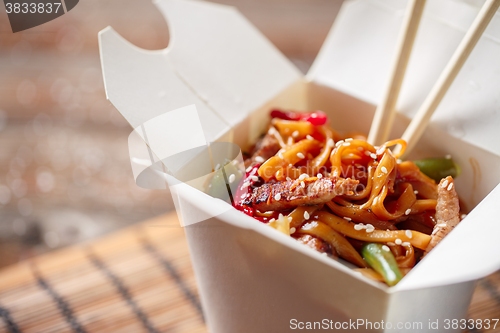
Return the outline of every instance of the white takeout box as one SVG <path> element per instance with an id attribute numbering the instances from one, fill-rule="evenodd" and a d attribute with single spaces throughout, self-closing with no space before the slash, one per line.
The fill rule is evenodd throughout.
<path id="1" fill-rule="evenodd" d="M 233 142 L 245 150 L 266 128 L 270 109 L 274 107 L 307 110 L 321 109 L 330 116 L 332 128 L 342 132 L 357 131 L 368 132 L 375 107 L 383 94 L 406 5 L 406 1 L 358 0 L 344 3 L 318 57 L 305 77 L 234 8 L 199 1 L 161 0 L 155 3 L 165 17 L 170 29 L 170 44 L 165 50 L 145 51 L 130 44 L 111 28 L 100 31 L 99 39 L 107 97 L 136 130 L 138 141 L 131 136 L 132 167 L 137 180 L 158 174 L 150 165 L 190 149 L 191 153 L 175 166 L 163 166 L 180 217 L 186 226 L 186 233 L 208 327 L 213 332 L 287 332 L 298 322 L 330 321 L 341 324 L 364 321 L 357 331 L 391 331 L 380 325 L 391 321 L 394 332 L 430 331 L 428 323 L 438 321 L 439 331 L 444 331 L 445 320 L 465 318 L 475 280 L 500 269 L 500 224 L 496 207 L 500 199 L 500 133 L 500 18 L 498 12 L 433 117 L 432 122 L 410 158 L 452 155 L 462 168 L 462 174 L 456 181 L 456 187 L 466 210 L 474 209 L 448 237 L 427 256 L 395 287 L 390 288 L 362 277 L 342 263 L 327 258 L 241 213 L 223 201 L 209 196 L 196 189 L 202 176 L 212 171 L 212 166 L 193 162 L 210 156 L 205 147 L 216 142 Z M 428 0 L 398 104 L 398 117 L 391 137 L 399 137 L 430 89 L 479 10 L 480 3 L 445 0 Z M 200 179 L 184 179 L 182 173 L 188 170 Z M 234 150 L 231 159 L 242 159 Z"/>

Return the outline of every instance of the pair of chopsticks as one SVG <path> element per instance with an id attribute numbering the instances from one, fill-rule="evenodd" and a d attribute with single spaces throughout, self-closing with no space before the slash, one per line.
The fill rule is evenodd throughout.
<path id="1" fill-rule="evenodd" d="M 407 142 L 407 147 L 404 156 L 408 154 L 415 146 L 428 124 L 432 115 L 441 101 L 486 28 L 500 6 L 500 0 L 487 0 L 483 6 L 436 82 L 401 138 Z M 382 103 L 377 107 L 368 138 L 369 142 L 374 145 L 380 145 L 387 141 L 391 130 L 395 114 L 395 107 L 420 21 L 426 0 L 410 0 L 399 38 L 396 56 L 388 85 Z"/>

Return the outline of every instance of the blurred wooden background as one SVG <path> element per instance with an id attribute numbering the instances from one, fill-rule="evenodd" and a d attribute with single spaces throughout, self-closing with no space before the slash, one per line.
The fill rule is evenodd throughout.
<path id="1" fill-rule="evenodd" d="M 99 61 L 97 33 L 110 24 L 127 39 L 137 46 L 148 49 L 161 49 L 168 45 L 169 35 L 166 23 L 151 1 L 127 0 L 82 0 L 72 11 L 53 21 L 26 31 L 13 34 L 10 28 L 4 6 L 0 4 L 0 267 L 48 250 L 72 244 L 163 213 L 173 208 L 170 196 L 166 191 L 143 190 L 134 184 L 128 157 L 127 138 L 131 129 L 105 97 Z M 331 0 L 223 0 L 218 2 L 235 6 L 304 72 L 308 69 L 320 48 L 336 14 L 336 3 Z"/>

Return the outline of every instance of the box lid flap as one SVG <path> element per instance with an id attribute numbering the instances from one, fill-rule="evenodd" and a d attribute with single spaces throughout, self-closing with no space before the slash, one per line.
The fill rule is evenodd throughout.
<path id="1" fill-rule="evenodd" d="M 228 129 L 228 124 L 212 110 L 193 92 L 183 82 L 175 73 L 175 71 L 161 51 L 149 51 L 138 48 L 128 42 L 111 28 L 107 28 L 99 33 L 100 53 L 105 86 L 107 97 L 130 124 L 135 129 L 152 119 L 165 113 L 191 104 L 195 105 L 202 124 L 204 134 L 207 141 L 214 141 Z M 186 125 L 186 130 L 190 129 L 191 124 L 187 122 L 178 126 Z"/>
<path id="2" fill-rule="evenodd" d="M 386 85 L 394 55 L 396 43 L 406 9 L 407 1 L 391 0 L 357 0 L 345 2 L 319 54 L 308 75 L 309 79 L 335 88 L 374 104 L 379 103 Z M 500 123 L 500 100 L 499 95 L 500 75 L 500 15 L 498 12 L 491 22 L 453 84 L 441 103 L 432 119 L 440 128 L 455 136 L 500 155 L 499 139 L 495 140 Z M 397 105 L 398 111 L 410 117 L 415 114 L 479 11 L 482 1 L 429 0 L 427 1 Z"/>
<path id="3" fill-rule="evenodd" d="M 207 131 L 220 133 L 220 129 L 227 124 L 232 126 L 243 120 L 251 112 L 303 76 L 300 71 L 287 59 L 252 25 L 233 7 L 188 0 L 162 0 L 155 3 L 167 20 L 171 37 L 169 46 L 165 50 L 151 51 L 142 50 L 127 42 L 111 28 L 104 29 L 99 35 L 102 64 L 107 95 L 110 100 L 134 127 L 159 114 L 195 103 Z M 213 134 L 206 136 L 209 141 L 215 138 Z"/>
<path id="4" fill-rule="evenodd" d="M 417 269 L 411 270 L 408 274 L 394 289 L 398 290 L 413 289 L 445 285 L 474 280 L 493 273 L 500 268 L 500 261 L 498 257 L 500 250 L 500 243 L 497 238 L 500 231 L 500 225 L 497 218 L 497 206 L 500 201 L 500 184 L 453 230 L 453 237 L 445 237 L 418 265 Z"/>

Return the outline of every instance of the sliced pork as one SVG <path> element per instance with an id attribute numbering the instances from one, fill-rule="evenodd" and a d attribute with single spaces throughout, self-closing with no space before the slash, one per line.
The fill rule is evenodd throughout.
<path id="1" fill-rule="evenodd" d="M 332 200 L 335 196 L 347 194 L 351 194 L 359 182 L 350 178 L 330 177 L 319 178 L 311 177 L 310 178 L 291 180 L 275 183 L 265 184 L 255 189 L 245 200 L 244 204 L 252 207 L 262 212 L 288 210 L 301 205 L 314 205 L 323 204 Z"/>
<path id="2" fill-rule="evenodd" d="M 438 195 L 436 209 L 436 220 L 437 222 L 433 229 L 430 242 L 426 249 L 425 254 L 432 250 L 460 221 L 460 211 L 458 195 L 455 190 L 453 178 L 449 176 L 442 179 L 438 186 Z"/>

